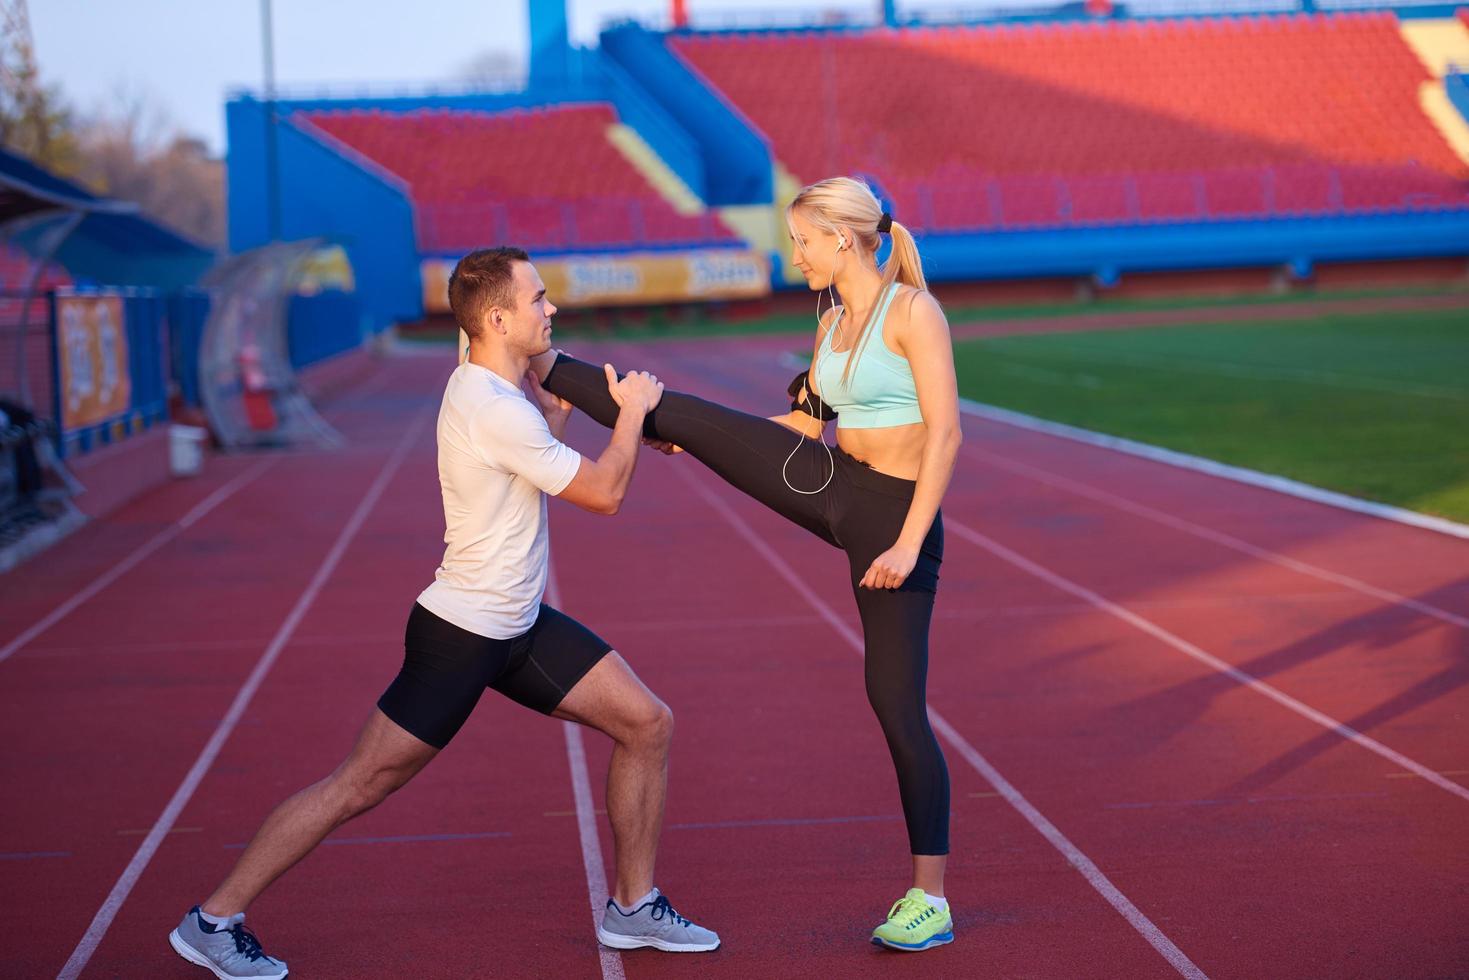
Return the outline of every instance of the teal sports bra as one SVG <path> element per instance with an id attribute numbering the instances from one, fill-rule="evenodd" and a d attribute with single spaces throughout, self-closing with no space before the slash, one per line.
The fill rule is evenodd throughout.
<path id="1" fill-rule="evenodd" d="M 838 414 L 837 427 L 852 429 L 893 427 L 923 422 L 910 365 L 906 358 L 892 352 L 883 340 L 882 332 L 888 311 L 899 290 L 899 284 L 895 282 L 879 305 L 863 351 L 845 384 L 841 378 L 851 351 L 839 352 L 832 351 L 832 338 L 845 311 L 839 313 L 824 337 L 816 356 L 815 373 L 820 395 Z"/>

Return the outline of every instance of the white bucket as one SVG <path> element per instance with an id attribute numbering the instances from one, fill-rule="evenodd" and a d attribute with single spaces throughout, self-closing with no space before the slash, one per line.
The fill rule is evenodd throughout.
<path id="1" fill-rule="evenodd" d="M 198 475 L 203 470 L 204 444 L 208 437 L 208 431 L 203 428 L 176 424 L 170 426 L 169 439 L 170 463 L 170 471 L 173 476 L 177 477 Z"/>

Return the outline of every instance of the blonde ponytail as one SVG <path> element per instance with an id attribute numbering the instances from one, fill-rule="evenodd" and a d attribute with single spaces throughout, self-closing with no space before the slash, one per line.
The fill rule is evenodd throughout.
<path id="1" fill-rule="evenodd" d="M 884 279 L 890 281 L 894 279 L 922 291 L 928 290 L 915 240 L 907 228 L 893 219 L 890 232 L 892 251 L 888 261 L 883 267 Z M 888 271 L 890 267 L 896 267 L 896 274 L 890 278 Z"/>

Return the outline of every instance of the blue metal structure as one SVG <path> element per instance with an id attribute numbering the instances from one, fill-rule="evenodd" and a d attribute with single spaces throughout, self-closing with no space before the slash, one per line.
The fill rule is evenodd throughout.
<path id="1" fill-rule="evenodd" d="M 215 259 L 213 250 L 191 240 L 138 213 L 135 207 L 121 207 L 41 168 L 24 158 L 0 149 L 0 184 L 28 188 L 33 194 L 52 203 L 59 213 L 72 212 L 81 215 L 80 221 L 61 244 L 53 259 L 77 279 L 112 285 L 176 289 L 196 280 Z M 40 225 L 17 234 L 13 240 L 22 247 L 31 248 L 45 235 L 45 227 Z"/>

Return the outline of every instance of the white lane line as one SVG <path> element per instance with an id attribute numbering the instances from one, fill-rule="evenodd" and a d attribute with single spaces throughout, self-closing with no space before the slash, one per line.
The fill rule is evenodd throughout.
<path id="1" fill-rule="evenodd" d="M 37 622 L 0 648 L 0 663 L 4 661 L 107 587 L 261 475 L 274 464 L 275 460 L 269 459 L 256 464 L 216 490 L 184 515 L 83 587 Z"/>
<path id="2" fill-rule="evenodd" d="M 1469 801 L 1469 789 L 1443 777 L 1436 772 L 1222 660 L 1122 606 L 1054 572 L 946 515 L 944 522 L 946 533 L 952 532 L 980 548 L 1156 638 L 1169 646 L 1347 740 L 1394 763 L 1458 797 Z"/>
<path id="3" fill-rule="evenodd" d="M 586 756 L 580 726 L 570 721 L 562 721 L 565 738 L 585 873 L 594 930 L 599 925 L 609 897 Z M 597 942 L 602 976 L 606 980 L 626 980 L 620 953 Z M 561 608 L 561 598 L 554 570 L 548 570 L 546 597 L 551 606 Z"/>
<path id="4" fill-rule="evenodd" d="M 320 455 L 303 452 L 281 451 L 258 463 L 208 496 L 172 525 L 161 532 L 75 594 L 41 620 L 0 648 L 0 663 L 5 660 L 87 601 L 192 525 L 239 490 L 257 478 L 282 458 L 289 456 Z M 378 386 L 389 375 L 381 372 L 355 386 L 354 396 L 359 396 Z"/>
<path id="5" fill-rule="evenodd" d="M 1380 600 L 1404 607 L 1462 628 L 1469 628 L 1469 618 L 1416 599 L 1374 586 L 1361 580 L 1325 569 L 1255 545 L 1241 539 L 1146 505 L 1132 501 L 1090 484 L 1075 480 L 1045 469 L 1005 458 L 987 451 L 965 447 L 961 452 L 982 459 L 988 464 L 1070 493 L 1095 501 L 1294 571 L 1342 586 Z"/>
<path id="6" fill-rule="evenodd" d="M 86 966 L 127 897 L 213 763 L 279 655 L 345 553 L 409 451 L 430 416 L 424 412 L 407 430 L 338 536 L 330 550 L 239 691 L 226 714 L 92 920 L 89 927 L 58 975 L 58 980 L 74 980 Z"/>
<path id="7" fill-rule="evenodd" d="M 1206 975 L 1125 896 L 1112 884 L 1105 874 L 1011 784 L 952 726 L 930 705 L 929 717 L 936 730 L 975 769 L 1053 846 L 1118 913 L 1184 977 L 1205 980 Z M 810 591 L 806 583 L 734 510 L 682 467 L 675 467 L 676 472 L 752 546 L 832 627 L 861 656 L 864 648 L 861 637 L 822 600 Z"/>

